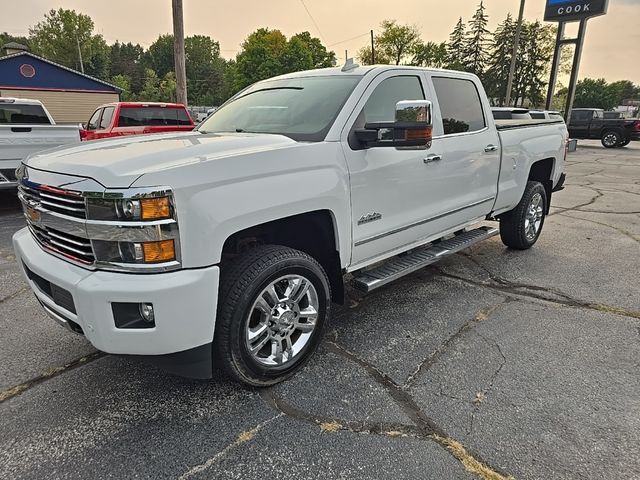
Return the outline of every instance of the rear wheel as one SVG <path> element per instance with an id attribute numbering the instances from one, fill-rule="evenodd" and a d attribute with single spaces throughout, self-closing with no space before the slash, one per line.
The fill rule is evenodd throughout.
<path id="1" fill-rule="evenodd" d="M 522 250 L 531 248 L 538 239 L 543 227 L 547 209 L 547 197 L 545 188 L 540 182 L 534 181 L 528 181 L 524 193 L 518 205 L 512 210 L 502 215 L 500 219 L 500 234 L 502 242 L 507 246 L 511 248 Z"/>
<path id="2" fill-rule="evenodd" d="M 614 148 L 618 147 L 623 140 L 619 132 L 613 131 L 607 131 L 602 134 L 601 141 L 602 145 L 606 148 Z"/>
<path id="3" fill-rule="evenodd" d="M 302 252 L 290 248 L 278 246 L 260 246 L 242 255 L 232 264 L 223 269 L 220 286 L 220 298 L 214 338 L 214 355 L 235 380 L 253 386 L 269 386 L 288 378 L 301 368 L 314 352 L 319 344 L 330 310 L 330 289 L 327 277 L 323 269 L 313 258 Z"/>

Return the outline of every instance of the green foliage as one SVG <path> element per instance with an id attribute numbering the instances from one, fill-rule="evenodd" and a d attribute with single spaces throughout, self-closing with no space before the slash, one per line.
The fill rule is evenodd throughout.
<path id="1" fill-rule="evenodd" d="M 332 65 L 335 60 L 335 52 L 328 52 L 319 39 L 312 37 L 307 31 L 293 36 L 288 40 L 280 31 L 261 28 L 249 35 L 242 44 L 242 50 L 236 57 L 232 72 L 228 76 L 233 82 L 231 91 L 235 92 L 257 81 L 274 76 L 290 72 Z"/>
<path id="2" fill-rule="evenodd" d="M 462 44 L 460 61 L 465 71 L 471 72 L 479 76 L 483 74 L 489 53 L 489 38 L 490 33 L 487 28 L 488 22 L 488 18 L 482 1 L 481 1 L 469 24 L 467 33 Z"/>
<path id="3" fill-rule="evenodd" d="M 371 65 L 371 45 L 366 45 L 358 50 L 355 57 L 359 64 L 364 65 Z M 384 54 L 386 53 L 377 49 L 375 52 L 375 64 L 392 64 L 392 59 Z"/>
<path id="4" fill-rule="evenodd" d="M 164 76 L 168 72 L 173 71 L 175 67 L 174 62 L 174 38 L 172 34 L 162 34 L 151 44 L 144 56 L 144 66 L 153 70 L 160 76 Z M 185 40 L 185 50 L 186 48 L 186 38 Z"/>
<path id="5" fill-rule="evenodd" d="M 380 25 L 383 32 L 375 36 L 375 41 L 376 57 L 378 57 L 378 51 L 382 54 L 380 58 L 390 59 L 392 63 L 398 65 L 403 61 L 408 61 L 414 53 L 417 46 L 421 43 L 420 38 L 420 34 L 416 26 L 397 24 L 396 20 L 383 20 Z M 380 63 L 377 58 L 375 63 Z"/>
<path id="6" fill-rule="evenodd" d="M 121 101 L 130 101 L 134 100 L 134 98 L 131 87 L 131 79 L 128 75 L 124 74 L 117 74 L 111 78 L 111 83 L 122 89 L 121 96 Z"/>
<path id="7" fill-rule="evenodd" d="M 117 41 L 110 47 L 110 70 L 113 76 L 121 74 L 129 78 L 129 90 L 138 92 L 141 88 L 144 74 L 144 66 L 142 62 L 144 53 L 143 47 L 138 44 L 126 43 L 121 43 Z"/>
<path id="8" fill-rule="evenodd" d="M 412 65 L 437 68 L 444 68 L 447 64 L 447 46 L 446 42 L 439 43 L 429 42 L 424 43 L 420 42 L 414 49 L 413 57 L 411 63 Z"/>
<path id="9" fill-rule="evenodd" d="M 80 52 L 85 73 L 101 78 L 108 78 L 109 68 L 109 48 L 102 36 L 93 33 L 94 24 L 89 16 L 60 8 L 56 10 L 52 10 L 46 14 L 44 20 L 29 29 L 29 42 L 32 52 L 77 70 L 81 70 L 80 57 Z"/>
<path id="10" fill-rule="evenodd" d="M 225 98 L 222 94 L 223 89 L 225 63 L 220 55 L 220 44 L 207 36 L 195 35 L 185 39 L 186 72 L 188 97 L 191 104 L 196 105 L 220 105 Z"/>
<path id="11" fill-rule="evenodd" d="M 332 51 L 328 51 L 319 38 L 311 36 L 310 32 L 305 31 L 292 36 L 289 42 L 300 40 L 311 53 L 312 63 L 312 68 L 326 68 L 335 65 L 336 61 L 336 54 Z"/>
<path id="12" fill-rule="evenodd" d="M 590 108 L 600 108 L 606 110 L 610 110 L 621 103 L 622 99 L 618 97 L 620 90 L 620 84 L 608 84 L 604 78 L 596 79 L 586 78 L 577 82 L 575 96 L 573 105 L 576 109 L 581 107 Z"/>
<path id="13" fill-rule="evenodd" d="M 449 37 L 449 41 L 447 45 L 447 67 L 456 70 L 460 70 L 464 68 L 463 61 L 465 44 L 466 30 L 461 16 Z"/>
<path id="14" fill-rule="evenodd" d="M 30 43 L 28 37 L 19 36 L 15 36 L 10 34 L 6 32 L 0 32 L 0 48 L 6 44 L 11 42 L 15 42 L 25 46 L 30 47 Z"/>

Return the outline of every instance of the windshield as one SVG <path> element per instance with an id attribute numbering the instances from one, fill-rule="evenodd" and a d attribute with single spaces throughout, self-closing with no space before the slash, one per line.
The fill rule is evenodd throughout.
<path id="1" fill-rule="evenodd" d="M 250 87 L 219 109 L 197 129 L 203 133 L 238 132 L 280 134 L 285 135 L 297 141 L 323 141 L 337 115 L 361 77 L 357 76 L 327 76 L 284 79 L 260 82 Z"/>

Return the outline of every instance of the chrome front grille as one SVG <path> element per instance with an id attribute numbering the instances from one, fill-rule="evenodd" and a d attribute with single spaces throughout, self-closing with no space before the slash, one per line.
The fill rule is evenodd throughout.
<path id="1" fill-rule="evenodd" d="M 84 197 L 78 192 L 71 191 L 49 186 L 37 184 L 23 180 L 18 187 L 20 193 L 30 206 L 35 207 L 40 207 L 45 210 L 79 218 L 86 219 L 86 207 Z"/>
<path id="2" fill-rule="evenodd" d="M 63 232 L 47 226 L 39 226 L 34 223 L 27 217 L 28 225 L 33 236 L 44 248 L 57 252 L 68 258 L 87 264 L 94 264 L 95 258 L 90 240 Z"/>
<path id="3" fill-rule="evenodd" d="M 18 186 L 18 195 L 22 203 L 28 226 L 33 237 L 42 248 L 79 264 L 89 266 L 95 264 L 95 257 L 90 239 L 86 238 L 86 229 L 83 221 L 86 217 L 85 200 L 81 193 L 56 187 L 34 183 L 23 179 Z M 69 228 L 70 219 L 65 221 L 62 216 L 78 219 L 71 222 L 74 228 Z"/>

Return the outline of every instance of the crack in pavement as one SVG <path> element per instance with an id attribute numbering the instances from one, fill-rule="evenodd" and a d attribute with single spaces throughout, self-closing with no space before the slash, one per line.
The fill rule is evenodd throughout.
<path id="1" fill-rule="evenodd" d="M 419 407 L 412 396 L 383 371 L 338 344 L 331 341 L 326 341 L 325 346 L 331 352 L 364 369 L 373 379 L 377 383 L 385 389 L 393 401 L 408 417 L 415 425 L 392 424 L 379 422 L 375 423 L 369 423 L 354 421 L 348 421 L 327 417 L 304 411 L 290 405 L 274 393 L 273 389 L 261 390 L 260 394 L 267 404 L 277 411 L 297 420 L 320 426 L 323 431 L 330 432 L 345 430 L 357 433 L 362 433 L 384 435 L 392 438 L 409 436 L 415 438 L 433 441 L 444 449 L 460 462 L 467 471 L 476 475 L 485 480 L 508 480 L 514 478 L 494 468 L 476 454 L 471 453 L 458 441 L 450 437 L 430 418 Z"/>
<path id="2" fill-rule="evenodd" d="M 479 401 L 473 401 L 473 407 L 470 418 L 470 424 L 467 433 L 470 435 L 473 431 L 473 427 L 476 414 L 479 410 L 482 402 L 492 390 L 496 379 L 506 364 L 507 360 L 500 346 L 497 341 L 493 339 L 489 340 L 486 336 L 476 331 L 475 333 L 488 345 L 496 348 L 502 359 L 500 364 L 490 378 L 488 386 L 476 395 L 476 399 Z"/>
<path id="3" fill-rule="evenodd" d="M 208 469 L 212 466 L 222 457 L 235 448 L 253 439 L 257 433 L 270 423 L 286 414 L 280 413 L 260 423 L 250 430 L 241 432 L 235 441 L 225 447 L 203 463 L 192 467 L 180 476 L 178 480 L 184 480 Z"/>
<path id="4" fill-rule="evenodd" d="M 559 215 L 564 217 L 571 218 L 576 220 L 585 221 L 603 226 L 605 226 L 617 231 L 622 234 L 639 243 L 640 243 L 640 239 L 636 238 L 634 234 L 623 229 L 603 222 L 599 222 L 591 219 L 587 219 L 573 216 L 569 214 L 565 213 L 559 213 Z"/>
<path id="5" fill-rule="evenodd" d="M 576 210 L 583 211 L 578 209 L 594 204 L 599 198 L 605 196 L 600 190 L 593 187 L 587 186 L 583 186 L 583 188 L 587 188 L 595 191 L 596 195 L 587 202 L 570 207 L 560 207 L 556 206 L 552 208 L 555 208 L 559 210 L 550 213 L 546 216 L 549 216 L 565 212 L 566 211 Z"/>
<path id="6" fill-rule="evenodd" d="M 106 355 L 105 352 L 97 351 L 95 352 L 76 359 L 62 366 L 53 367 L 46 371 L 40 375 L 20 384 L 14 386 L 6 390 L 0 392 L 0 404 L 12 398 L 21 394 L 35 386 L 66 372 L 87 364 L 96 360 Z"/>
<path id="7" fill-rule="evenodd" d="M 454 334 L 449 337 L 437 348 L 420 362 L 415 369 L 407 378 L 401 388 L 406 391 L 411 387 L 414 381 L 420 374 L 429 370 L 438 360 L 451 344 L 472 327 L 474 324 L 488 319 L 491 314 L 499 307 L 512 300 L 511 299 L 506 298 L 499 302 L 488 306 L 480 310 L 469 320 L 462 325 Z"/>
<path id="8" fill-rule="evenodd" d="M 18 290 L 2 298 L 0 298 L 0 304 L 1 304 L 31 289 L 27 286 L 24 286 Z"/>
<path id="9" fill-rule="evenodd" d="M 498 284 L 493 284 L 463 277 L 445 272 L 438 267 L 434 267 L 442 276 L 457 280 L 467 284 L 499 291 L 515 295 L 513 298 L 525 297 L 557 304 L 562 306 L 586 309 L 618 315 L 640 320 L 640 311 L 635 311 L 599 303 L 594 303 L 573 298 L 568 295 L 550 288 L 513 282 L 503 279 L 496 280 L 497 276 L 491 279 Z M 555 298 L 539 294 L 534 292 L 543 292 L 561 298 Z"/>

